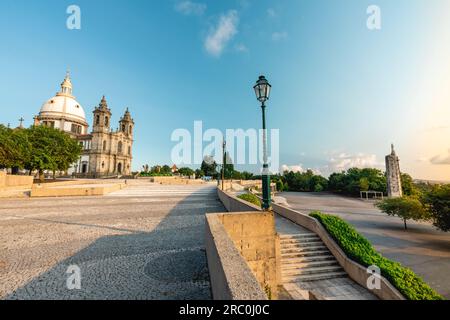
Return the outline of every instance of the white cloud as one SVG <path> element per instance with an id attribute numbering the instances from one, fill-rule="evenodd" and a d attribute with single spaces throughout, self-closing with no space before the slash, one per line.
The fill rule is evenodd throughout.
<path id="1" fill-rule="evenodd" d="M 277 11 L 276 13 L 275 9 L 271 8 L 268 8 L 267 11 L 267 15 L 272 18 L 276 17 L 277 15 Z"/>
<path id="2" fill-rule="evenodd" d="M 302 164 L 298 165 L 296 165 L 290 166 L 286 165 L 282 165 L 281 170 L 281 172 L 287 172 L 285 171 L 291 172 L 291 171 L 296 173 L 297 172 L 301 173 L 305 171 L 302 166 Z"/>
<path id="3" fill-rule="evenodd" d="M 206 38 L 204 45 L 208 53 L 212 55 L 217 57 L 221 55 L 223 51 L 229 42 L 238 32 L 237 27 L 239 20 L 238 14 L 236 10 L 232 10 L 225 14 L 220 17 L 220 18 L 217 26 L 211 30 L 209 34 Z"/>
<path id="4" fill-rule="evenodd" d="M 284 40 L 288 38 L 288 33 L 284 31 L 282 32 L 276 32 L 272 33 L 272 40 L 275 41 L 279 41 Z"/>
<path id="5" fill-rule="evenodd" d="M 438 155 L 430 159 L 431 164 L 438 165 L 450 165 L 450 148 L 448 151 L 448 154 L 442 155 Z"/>
<path id="6" fill-rule="evenodd" d="M 175 4 L 175 10 L 185 15 L 203 15 L 207 7 L 206 4 L 193 2 L 188 0 L 184 0 L 186 1 L 181 1 Z"/>
<path id="7" fill-rule="evenodd" d="M 350 169 L 355 167 L 360 168 L 371 168 L 378 167 L 382 166 L 382 163 L 377 161 L 376 155 L 372 154 L 366 154 L 360 153 L 352 155 L 344 153 L 340 153 L 339 155 L 333 156 L 329 159 L 329 163 L 328 165 L 329 169 L 333 172 L 338 172 Z"/>
<path id="8" fill-rule="evenodd" d="M 298 164 L 300 165 L 291 165 L 293 166 L 286 165 L 282 165 L 281 168 L 281 173 L 283 173 L 287 171 L 290 172 L 299 173 L 303 173 L 307 171 L 307 170 L 311 170 L 314 174 L 319 175 L 321 175 L 322 174 L 320 170 L 317 168 L 312 168 L 304 169 L 302 164 Z"/>

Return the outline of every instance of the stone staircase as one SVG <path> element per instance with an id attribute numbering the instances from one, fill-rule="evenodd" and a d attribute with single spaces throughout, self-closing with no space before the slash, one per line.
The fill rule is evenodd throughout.
<path id="1" fill-rule="evenodd" d="M 319 237 L 317 234 L 309 233 L 290 234 L 282 235 L 280 237 L 282 264 L 281 268 L 283 283 L 303 282 L 310 281 L 324 280 L 347 277 L 347 274 Z"/>

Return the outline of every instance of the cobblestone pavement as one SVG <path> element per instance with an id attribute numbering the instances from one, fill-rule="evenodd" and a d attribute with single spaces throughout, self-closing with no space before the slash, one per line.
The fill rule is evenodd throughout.
<path id="1" fill-rule="evenodd" d="M 399 262 L 405 266 L 410 268 L 420 276 L 433 288 L 447 299 L 450 299 L 450 278 L 448 274 L 450 267 L 450 233 L 438 231 L 428 223 L 408 222 L 408 231 L 404 230 L 403 221 L 396 217 L 391 217 L 381 212 L 370 202 L 324 193 L 313 194 L 309 193 L 286 192 L 279 195 L 286 198 L 292 209 L 298 210 L 307 213 L 311 211 L 318 210 L 331 214 L 337 215 L 349 222 L 371 242 L 378 251 L 386 257 Z"/>
<path id="2" fill-rule="evenodd" d="M 162 186 L 134 180 L 128 188 L 104 197 L 44 199 L 2 199 L 0 203 L 0 299 L 207 299 L 211 298 L 209 279 L 204 248 L 204 214 L 210 212 L 221 212 L 225 210 L 217 199 L 214 186 Z M 72 274 L 66 272 L 71 265 L 79 266 L 81 273 L 81 290 L 68 290 L 67 281 Z"/>

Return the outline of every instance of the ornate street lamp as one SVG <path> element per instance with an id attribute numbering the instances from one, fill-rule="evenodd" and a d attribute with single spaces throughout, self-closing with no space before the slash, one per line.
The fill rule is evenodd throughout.
<path id="1" fill-rule="evenodd" d="M 262 114 L 263 138 L 263 164 L 262 181 L 263 197 L 262 210 L 269 210 L 271 205 L 270 179 L 270 175 L 269 170 L 267 154 L 267 131 L 266 126 L 265 107 L 266 109 L 265 102 L 269 99 L 271 88 L 271 86 L 264 76 L 260 76 L 254 88 L 256 95 L 258 101 L 261 102 Z"/>

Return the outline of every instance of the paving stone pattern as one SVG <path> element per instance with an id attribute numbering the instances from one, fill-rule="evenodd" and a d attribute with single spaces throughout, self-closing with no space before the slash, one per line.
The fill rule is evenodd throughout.
<path id="1" fill-rule="evenodd" d="M 205 213 L 226 211 L 217 198 L 214 186 L 165 186 L 142 182 L 133 182 L 130 187 L 105 197 L 44 199 L 3 199 L 0 203 L 0 299 L 7 299 L 207 299 L 211 298 L 209 278 L 204 247 L 204 231 Z M 66 273 L 70 265 L 79 266 L 81 273 L 81 290 L 69 290 L 66 283 L 71 274 Z"/>

